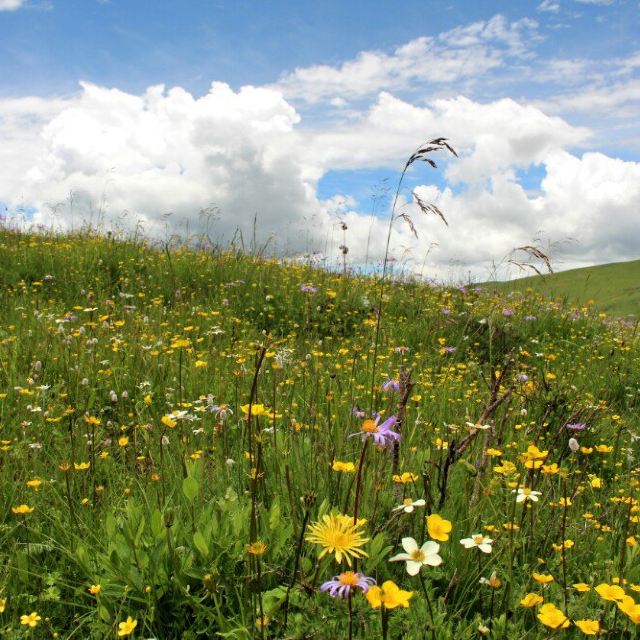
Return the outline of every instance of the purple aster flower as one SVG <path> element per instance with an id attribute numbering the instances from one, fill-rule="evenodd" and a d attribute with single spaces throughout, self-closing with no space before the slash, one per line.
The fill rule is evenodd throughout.
<path id="1" fill-rule="evenodd" d="M 519 375 L 518 373 L 516 377 L 520 382 L 524 382 L 528 381 L 529 378 L 527 374 L 521 373 Z"/>
<path id="2" fill-rule="evenodd" d="M 357 586 L 365 593 L 377 582 L 373 578 L 364 576 L 362 573 L 350 571 L 347 571 L 334 577 L 329 581 L 322 584 L 320 588 L 321 591 L 327 591 L 331 597 L 335 597 L 343 598 L 348 597 Z"/>
<path id="3" fill-rule="evenodd" d="M 565 425 L 567 429 L 577 431 L 581 431 L 585 429 L 587 424 L 583 423 L 569 423 Z"/>
<path id="4" fill-rule="evenodd" d="M 509 308 L 507 308 L 503 310 L 502 315 L 506 317 L 512 316 L 514 314 L 514 310 Z"/>
<path id="5" fill-rule="evenodd" d="M 524 317 L 525 322 L 526 321 L 533 321 L 537 320 L 537 317 L 534 315 L 528 315 Z"/>
<path id="6" fill-rule="evenodd" d="M 382 384 L 381 389 L 385 392 L 390 391 L 394 391 L 399 393 L 399 381 L 389 378 Z"/>
<path id="7" fill-rule="evenodd" d="M 361 426 L 360 432 L 350 435 L 349 437 L 361 436 L 363 442 L 369 438 L 373 438 L 374 444 L 385 448 L 390 442 L 394 441 L 399 442 L 401 437 L 400 434 L 391 430 L 391 427 L 395 425 L 396 421 L 396 416 L 394 415 L 385 420 L 382 424 L 378 424 L 381 418 L 380 414 L 376 414 L 374 419 L 364 419 Z"/>
<path id="8" fill-rule="evenodd" d="M 352 407 L 352 412 L 354 416 L 360 419 L 364 418 L 366 414 L 356 406 Z"/>
<path id="9" fill-rule="evenodd" d="M 447 346 L 443 348 L 446 353 L 455 353 L 457 350 L 457 348 L 452 346 Z"/>
<path id="10" fill-rule="evenodd" d="M 314 294 L 317 292 L 317 288 L 310 284 L 304 284 L 300 286 L 300 290 L 303 292 Z"/>

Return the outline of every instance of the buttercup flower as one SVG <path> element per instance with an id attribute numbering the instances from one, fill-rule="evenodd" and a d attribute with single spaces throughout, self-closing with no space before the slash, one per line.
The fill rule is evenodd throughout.
<path id="1" fill-rule="evenodd" d="M 614 601 L 621 600 L 625 595 L 624 589 L 618 585 L 610 585 L 605 583 L 601 583 L 595 587 L 595 590 L 602 599 L 609 601 Z"/>
<path id="2" fill-rule="evenodd" d="M 600 625 L 598 620 L 583 619 L 581 620 L 575 620 L 574 623 L 585 635 L 597 635 L 600 630 Z"/>
<path id="3" fill-rule="evenodd" d="M 137 620 L 133 618 L 129 615 L 125 621 L 119 623 L 119 629 L 117 633 L 117 637 L 123 637 L 131 635 L 135 629 L 137 625 Z"/>
<path id="4" fill-rule="evenodd" d="M 537 617 L 544 625 L 554 629 L 567 628 L 570 624 L 569 620 L 565 615 L 565 614 L 552 603 L 548 603 L 541 606 Z"/>
<path id="5" fill-rule="evenodd" d="M 445 542 L 449 540 L 449 534 L 452 529 L 452 524 L 450 521 L 443 518 L 438 514 L 432 514 L 426 517 L 427 528 L 429 537 L 440 542 Z"/>
<path id="6" fill-rule="evenodd" d="M 33 612 L 27 615 L 21 615 L 20 620 L 20 624 L 27 627 L 32 628 L 36 627 L 41 619 L 41 616 L 36 613 L 38 612 Z"/>
<path id="7" fill-rule="evenodd" d="M 383 605 L 387 609 L 392 609 L 400 606 L 405 608 L 409 608 L 409 601 L 413 595 L 413 592 L 401 590 L 393 581 L 385 581 L 382 586 L 372 586 L 366 593 L 366 597 L 372 608 L 377 608 Z"/>
<path id="8" fill-rule="evenodd" d="M 541 574 L 533 571 L 532 575 L 533 579 L 537 582 L 541 584 L 546 584 L 550 583 L 554 581 L 554 577 L 552 575 L 548 574 Z"/>
<path id="9" fill-rule="evenodd" d="M 12 507 L 12 512 L 17 515 L 24 515 L 32 513 L 34 511 L 34 507 L 30 507 L 26 504 L 22 504 L 17 507 Z"/>
<path id="10" fill-rule="evenodd" d="M 544 598 L 538 594 L 532 593 L 528 593 L 524 598 L 520 600 L 520 605 L 527 608 L 531 608 L 535 606 L 544 602 Z"/>

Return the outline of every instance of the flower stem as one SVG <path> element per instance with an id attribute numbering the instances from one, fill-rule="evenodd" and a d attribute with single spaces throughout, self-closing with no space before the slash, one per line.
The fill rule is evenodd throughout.
<path id="1" fill-rule="evenodd" d="M 387 640 L 388 632 L 388 614 L 385 606 L 382 602 L 381 607 L 381 618 L 382 636 L 382 640 Z"/>
<path id="2" fill-rule="evenodd" d="M 435 626 L 433 610 L 430 598 L 429 597 L 424 578 L 421 572 L 419 575 L 420 581 L 425 598 L 428 608 L 431 624 L 431 634 L 432 640 L 435 640 Z"/>
<path id="3" fill-rule="evenodd" d="M 356 484 L 354 502 L 354 526 L 357 524 L 361 485 L 362 474 L 365 458 L 366 451 L 368 446 L 369 440 L 367 439 L 364 443 L 361 453 L 357 471 Z"/>

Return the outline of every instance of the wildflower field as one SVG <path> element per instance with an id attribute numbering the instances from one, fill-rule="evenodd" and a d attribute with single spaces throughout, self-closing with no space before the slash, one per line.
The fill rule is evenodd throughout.
<path id="1" fill-rule="evenodd" d="M 398 638 L 416 639 L 636 637 L 640 616 L 638 429 L 640 382 L 637 325 L 613 320 L 590 307 L 565 308 L 530 291 L 510 296 L 483 289 L 435 287 L 399 279 L 350 276 L 212 248 L 153 248 L 143 243 L 84 234 L 62 236 L 0 231 L 0 496 L 0 636 L 6 638 L 137 639 Z"/>

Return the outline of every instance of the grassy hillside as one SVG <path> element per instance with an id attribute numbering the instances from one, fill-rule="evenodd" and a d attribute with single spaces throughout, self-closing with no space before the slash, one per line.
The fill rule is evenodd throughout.
<path id="1" fill-rule="evenodd" d="M 503 291 L 526 291 L 529 287 L 549 298 L 560 299 L 574 305 L 583 305 L 593 301 L 599 310 L 615 316 L 624 316 L 631 314 L 640 318 L 640 260 L 569 270 L 547 275 L 522 278 L 505 283 L 486 283 Z"/>
<path id="2" fill-rule="evenodd" d="M 354 277 L 214 249 L 159 248 L 87 235 L 41 236 L 0 231 L 0 638 L 15 639 L 310 640 L 360 639 L 448 640 L 577 638 L 606 627 L 610 638 L 635 637 L 640 617 L 640 538 L 639 479 L 640 356 L 633 326 L 601 317 L 593 309 L 568 310 L 531 292 L 521 295 L 435 287 Z"/>

